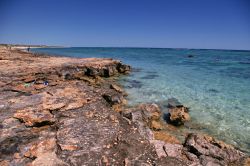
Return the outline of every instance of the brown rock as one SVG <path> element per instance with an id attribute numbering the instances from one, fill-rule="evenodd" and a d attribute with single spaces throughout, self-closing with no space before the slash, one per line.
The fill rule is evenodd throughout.
<path id="1" fill-rule="evenodd" d="M 119 72 L 122 73 L 126 73 L 130 71 L 131 69 L 132 68 L 128 65 L 126 65 L 119 63 L 117 67 Z"/>
<path id="2" fill-rule="evenodd" d="M 24 78 L 24 82 L 28 83 L 36 80 L 36 77 L 34 76 L 28 76 Z"/>
<path id="3" fill-rule="evenodd" d="M 34 160 L 31 165 L 34 166 L 68 166 L 68 164 L 59 159 L 55 153 L 45 153 L 43 154 Z"/>
<path id="4" fill-rule="evenodd" d="M 62 150 L 73 151 L 78 149 L 78 146 L 76 145 L 70 145 L 60 144 L 60 146 Z"/>
<path id="5" fill-rule="evenodd" d="M 112 85 L 111 83 L 110 88 L 115 90 L 120 93 L 123 93 L 123 89 L 117 85 L 113 84 Z"/>
<path id="6" fill-rule="evenodd" d="M 59 88 L 52 91 L 46 93 L 42 93 L 43 95 L 43 108 L 45 109 L 52 110 L 56 110 L 60 109 L 64 107 L 64 110 L 67 110 L 79 108 L 83 106 L 87 103 L 86 94 L 81 91 L 81 90 L 74 86 L 69 86 L 62 88 L 59 89 Z"/>
<path id="7" fill-rule="evenodd" d="M 190 119 L 190 117 L 188 113 L 188 109 L 185 107 L 176 107 L 174 108 L 170 108 L 169 110 L 170 118 L 170 122 L 175 125 L 177 126 L 182 125 L 187 121 L 191 120 Z"/>
<path id="8" fill-rule="evenodd" d="M 167 155 L 164 149 L 164 146 L 165 142 L 164 141 L 156 140 L 151 140 L 150 143 L 155 147 L 156 153 L 159 158 L 163 157 L 167 157 Z"/>
<path id="9" fill-rule="evenodd" d="M 0 161 L 0 166 L 10 166 L 10 162 L 6 160 L 2 160 L 4 161 Z"/>
<path id="10" fill-rule="evenodd" d="M 87 103 L 87 100 L 85 99 L 80 99 L 76 100 L 73 102 L 71 102 L 63 109 L 68 110 L 75 109 L 79 108 L 83 106 Z"/>
<path id="11" fill-rule="evenodd" d="M 182 156 L 183 146 L 179 144 L 171 144 L 168 143 L 164 144 L 164 149 L 167 155 L 167 156 L 172 157 L 178 158 L 182 158 Z"/>
<path id="12" fill-rule="evenodd" d="M 189 134 L 186 139 L 184 146 L 191 152 L 198 156 L 203 156 L 202 160 L 206 163 L 211 161 L 210 158 L 214 158 L 217 159 L 222 162 L 228 163 L 233 162 L 239 160 L 243 157 L 245 156 L 244 153 L 241 152 L 235 149 L 235 148 L 220 141 L 218 141 L 213 138 L 209 136 L 198 134 Z M 211 157 L 207 159 L 206 158 L 206 157 Z"/>
<path id="13" fill-rule="evenodd" d="M 176 144 L 180 144 L 180 142 L 175 136 L 171 135 L 165 131 L 155 131 L 154 134 L 154 138 L 157 140 L 161 140 L 165 142 L 165 143 Z"/>
<path id="14" fill-rule="evenodd" d="M 111 94 L 107 93 L 103 95 L 103 97 L 109 104 L 114 105 L 119 104 L 123 104 L 125 100 L 124 99 L 122 95 L 118 94 Z"/>
<path id="15" fill-rule="evenodd" d="M 24 155 L 25 157 L 34 158 L 38 157 L 44 154 L 45 153 L 50 153 L 55 152 L 56 148 L 56 139 L 54 138 L 48 138 L 50 139 L 46 139 L 39 142 L 35 142 Z"/>
<path id="16" fill-rule="evenodd" d="M 154 120 L 153 119 L 150 123 L 149 127 L 154 130 L 161 130 L 165 127 L 161 124 L 161 122 Z"/>
<path id="17" fill-rule="evenodd" d="M 46 85 L 42 84 L 35 84 L 34 87 L 37 91 L 38 90 L 46 88 Z"/>
<path id="18" fill-rule="evenodd" d="M 41 110 L 34 108 L 25 108 L 27 109 L 19 110 L 14 114 L 14 118 L 16 118 L 25 123 L 26 126 L 40 126 L 53 124 L 55 122 L 55 118 L 54 117 L 51 113 L 47 111 Z"/>
<path id="19" fill-rule="evenodd" d="M 159 120 L 161 116 L 161 114 L 159 106 L 155 104 L 140 104 L 138 107 L 138 109 L 142 111 L 143 115 L 147 121 L 154 120 Z"/>
<path id="20" fill-rule="evenodd" d="M 245 166 L 250 166 L 250 158 L 249 156 L 246 160 L 245 158 L 244 165 Z"/>

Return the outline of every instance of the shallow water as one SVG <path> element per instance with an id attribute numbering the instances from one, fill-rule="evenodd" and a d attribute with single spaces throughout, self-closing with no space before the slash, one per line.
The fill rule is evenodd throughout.
<path id="1" fill-rule="evenodd" d="M 192 118 L 192 123 L 202 127 L 203 131 L 238 147 L 250 153 L 250 51 L 211 50 L 177 49 L 162 49 L 140 48 L 43 48 L 41 49 L 32 49 L 33 52 L 39 52 L 76 57 L 110 57 L 122 60 L 124 63 L 129 64 L 135 69 L 129 76 L 122 77 L 120 81 L 124 86 L 129 95 L 129 104 L 134 105 L 141 102 L 163 102 L 172 97 L 176 98 L 182 103 L 191 109 L 190 113 Z"/>

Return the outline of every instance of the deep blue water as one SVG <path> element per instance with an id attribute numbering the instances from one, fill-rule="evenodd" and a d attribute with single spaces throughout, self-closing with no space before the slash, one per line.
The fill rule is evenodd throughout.
<path id="1" fill-rule="evenodd" d="M 203 131 L 249 152 L 250 146 L 250 51 L 213 50 L 183 49 L 163 49 L 141 48 L 43 48 L 41 49 L 32 49 L 32 51 L 60 55 L 76 57 L 105 57 L 118 59 L 132 66 L 134 70 L 129 76 L 122 77 L 120 81 L 124 86 L 129 95 L 129 104 L 134 105 L 141 102 L 163 102 L 172 97 L 176 98 L 182 103 L 191 109 L 190 113 L 193 123 L 201 127 Z"/>

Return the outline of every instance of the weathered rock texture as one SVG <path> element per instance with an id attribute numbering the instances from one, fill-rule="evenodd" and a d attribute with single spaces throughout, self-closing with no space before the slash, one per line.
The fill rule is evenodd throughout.
<path id="1" fill-rule="evenodd" d="M 153 165 L 207 165 L 211 163 L 225 164 L 243 162 L 244 154 L 236 150 L 217 143 L 200 136 L 198 140 L 192 136 L 187 137 L 186 143 L 182 145 L 180 141 L 172 135 L 164 132 L 164 125 L 161 121 L 161 110 L 156 104 L 143 104 L 135 108 L 125 110 L 122 105 L 126 103 L 123 90 L 111 79 L 105 79 L 101 77 L 109 77 L 129 72 L 130 67 L 112 59 L 100 59 L 92 58 L 82 59 L 59 57 L 50 57 L 15 51 L 0 49 L 0 155 L 0 165 L 23 165 L 44 166 L 93 165 L 124 165 L 128 166 Z"/>

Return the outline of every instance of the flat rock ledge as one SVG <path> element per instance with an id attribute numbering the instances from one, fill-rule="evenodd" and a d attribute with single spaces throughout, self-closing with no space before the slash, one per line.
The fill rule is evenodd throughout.
<path id="1" fill-rule="evenodd" d="M 216 140 L 208 136 L 190 134 L 186 137 L 185 142 L 181 142 L 173 135 L 164 131 L 165 124 L 161 121 L 161 109 L 155 104 L 142 104 L 134 108 L 126 109 L 125 91 L 111 78 L 130 72 L 130 66 L 125 65 L 118 61 L 110 59 L 53 57 L 22 52 L 17 50 L 8 50 L 0 48 L 0 162 L 0 166 L 36 166 L 103 165 L 131 166 L 152 165 L 168 165 L 172 166 L 185 165 L 247 165 L 249 160 L 246 155 L 233 147 Z"/>

